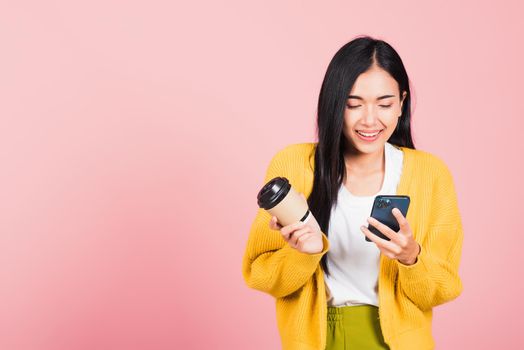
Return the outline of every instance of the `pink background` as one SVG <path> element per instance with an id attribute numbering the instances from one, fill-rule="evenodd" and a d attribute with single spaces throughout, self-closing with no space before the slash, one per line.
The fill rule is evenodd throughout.
<path id="1" fill-rule="evenodd" d="M 513 349 L 524 341 L 521 317 L 523 313 L 522 248 L 522 161 L 524 29 L 520 23 L 523 7 L 518 1 L 433 3 L 407 2 L 290 1 L 185 3 L 168 1 L 15 1 L 0 3 L 0 349 L 279 349 L 273 297 L 245 287 L 241 273 L 241 262 L 251 223 L 257 210 L 255 198 L 272 155 L 287 144 L 314 141 L 315 111 L 320 85 L 328 63 L 340 46 L 362 33 L 386 40 L 399 51 L 412 81 L 415 146 L 443 157 L 454 175 L 466 233 L 460 270 L 465 289 L 457 300 L 434 309 L 434 333 L 438 349 Z"/>

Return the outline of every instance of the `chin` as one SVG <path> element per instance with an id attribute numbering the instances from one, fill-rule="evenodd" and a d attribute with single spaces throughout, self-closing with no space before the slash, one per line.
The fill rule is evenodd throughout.
<path id="1" fill-rule="evenodd" d="M 378 140 L 372 144 L 363 144 L 360 142 L 353 140 L 352 141 L 352 145 L 354 149 L 355 149 L 357 153 L 366 154 L 371 154 L 377 152 L 383 148 L 385 144 L 386 143 Z"/>
<path id="2" fill-rule="evenodd" d="M 363 153 L 373 153 L 381 149 L 385 146 L 385 142 L 377 141 L 375 142 L 372 143 L 374 144 L 357 144 L 356 148 L 360 150 Z"/>

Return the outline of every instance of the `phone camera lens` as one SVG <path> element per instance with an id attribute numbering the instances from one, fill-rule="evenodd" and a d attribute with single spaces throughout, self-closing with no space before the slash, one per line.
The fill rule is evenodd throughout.
<path id="1" fill-rule="evenodd" d="M 391 201 L 388 199 L 379 199 L 377 204 L 378 208 L 386 208 L 391 205 Z"/>

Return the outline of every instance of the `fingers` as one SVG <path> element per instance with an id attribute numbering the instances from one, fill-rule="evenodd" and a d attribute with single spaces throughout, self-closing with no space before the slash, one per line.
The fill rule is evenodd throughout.
<path id="1" fill-rule="evenodd" d="M 298 222 L 282 227 L 280 230 L 283 237 L 286 242 L 289 241 L 290 237 L 296 230 L 301 229 L 306 227 L 306 225 L 303 221 L 298 221 Z"/>
<path id="2" fill-rule="evenodd" d="M 307 228 L 306 229 L 295 231 L 296 232 L 292 234 L 290 241 L 289 239 L 289 243 L 293 248 L 297 249 L 301 243 L 305 242 L 306 241 L 310 238 L 314 236 L 315 236 L 316 233 Z"/>
<path id="3" fill-rule="evenodd" d="M 283 226 L 278 223 L 278 218 L 277 220 L 276 216 L 272 216 L 271 221 L 270 219 L 269 225 L 272 230 L 280 230 Z"/>
<path id="4" fill-rule="evenodd" d="M 412 233 L 411 232 L 407 219 L 402 215 L 401 211 L 397 208 L 393 208 L 392 213 L 396 219 L 399 224 L 400 232 L 406 234 Z"/>
<path id="5" fill-rule="evenodd" d="M 297 248 L 300 243 L 306 240 L 310 237 L 316 234 L 316 233 L 312 228 L 308 226 L 305 226 L 302 228 L 294 231 L 289 237 L 290 237 L 288 242 L 293 248 Z"/>
<path id="6" fill-rule="evenodd" d="M 274 230 L 280 230 L 281 233 L 284 240 L 290 244 L 293 248 L 297 248 L 300 243 L 306 240 L 310 237 L 315 235 L 316 231 L 309 225 L 301 221 L 285 226 L 280 225 L 276 216 L 272 216 L 269 223 L 270 228 Z"/>
<path id="7" fill-rule="evenodd" d="M 392 241 L 388 241 L 384 239 L 379 237 L 372 232 L 366 227 L 361 225 L 361 229 L 364 234 L 382 250 L 384 249 L 385 250 L 393 252 L 397 252 L 398 250 L 398 245 L 393 243 Z"/>
<path id="8" fill-rule="evenodd" d="M 392 213 L 398 222 L 400 228 L 398 232 L 396 232 L 388 227 L 388 226 L 373 218 L 368 218 L 367 220 L 369 224 L 376 228 L 391 240 L 389 241 L 381 238 L 374 234 L 366 227 L 362 225 L 361 229 L 368 238 L 377 245 L 382 254 L 391 259 L 398 259 L 399 261 L 411 259 L 414 244 L 418 244 L 418 248 L 420 251 L 420 245 L 415 241 L 407 220 L 403 215 L 398 208 L 393 208 Z"/>
<path id="9" fill-rule="evenodd" d="M 393 242 L 398 243 L 398 240 L 397 233 L 390 228 L 386 225 L 375 219 L 371 217 L 370 216 L 367 220 L 369 224 L 375 227 L 376 228 Z M 387 241 L 381 238 L 379 238 L 382 240 Z"/>
<path id="10" fill-rule="evenodd" d="M 411 245 L 406 242 L 412 238 L 406 237 L 400 237 L 400 244 L 395 244 L 391 241 L 387 241 L 379 237 L 373 233 L 367 228 L 364 226 L 360 226 L 365 235 L 373 242 L 374 242 L 383 255 L 384 255 L 391 259 L 401 259 L 407 256 L 408 252 L 408 247 Z M 420 255 L 421 245 L 414 241 L 417 246 L 418 244 L 418 250 L 417 257 L 419 253 Z M 410 252 L 409 255 L 413 255 Z"/>

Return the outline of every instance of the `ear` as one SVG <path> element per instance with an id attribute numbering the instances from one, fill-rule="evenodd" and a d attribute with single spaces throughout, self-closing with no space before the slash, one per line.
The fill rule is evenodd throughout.
<path id="1" fill-rule="evenodd" d="M 407 94 L 407 92 L 405 91 L 403 91 L 402 98 L 400 102 L 400 107 L 402 110 L 403 103 L 405 98 Z"/>

